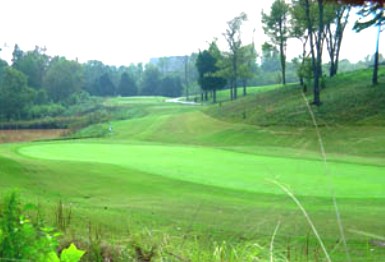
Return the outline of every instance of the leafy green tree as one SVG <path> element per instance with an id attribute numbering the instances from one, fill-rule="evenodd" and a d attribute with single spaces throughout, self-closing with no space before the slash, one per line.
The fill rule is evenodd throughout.
<path id="1" fill-rule="evenodd" d="M 269 43 L 265 42 L 262 46 L 261 68 L 264 72 L 272 72 L 279 71 L 280 69 L 279 57 L 279 53 L 277 49 Z"/>
<path id="2" fill-rule="evenodd" d="M 199 77 L 198 82 L 201 88 L 202 100 L 208 100 L 209 85 L 207 83 L 207 78 L 209 73 L 216 72 L 218 69 L 214 66 L 216 65 L 216 61 L 214 57 L 210 54 L 208 50 L 204 50 L 199 52 L 196 62 L 196 65 L 199 73 Z"/>
<path id="3" fill-rule="evenodd" d="M 139 84 L 143 76 L 144 70 L 142 62 L 137 64 L 131 64 L 126 68 L 123 71 L 122 69 L 122 73 L 124 72 L 128 72 L 129 74 L 134 80 L 137 84 Z"/>
<path id="4" fill-rule="evenodd" d="M 327 49 L 329 54 L 330 60 L 330 65 L 329 74 L 331 77 L 336 75 L 338 71 L 339 60 L 339 56 L 342 42 L 345 28 L 348 22 L 351 7 L 350 5 L 334 4 L 328 4 L 327 13 L 328 13 L 327 17 L 329 18 L 326 22 L 325 27 L 326 33 L 326 37 Z"/>
<path id="5" fill-rule="evenodd" d="M 133 77 L 129 74 L 130 73 L 124 72 L 121 76 L 120 82 L 118 88 L 118 94 L 122 96 L 136 96 L 138 93 L 138 88 L 136 83 Z"/>
<path id="6" fill-rule="evenodd" d="M 377 26 L 378 30 L 377 36 L 375 56 L 374 63 L 372 80 L 372 84 L 374 85 L 378 84 L 378 75 L 379 53 L 379 43 L 380 35 L 383 29 L 382 28 L 385 24 L 385 7 L 381 4 L 377 2 L 365 2 L 358 14 L 362 17 L 360 18 L 366 21 L 357 20 L 353 28 L 358 32 L 372 26 Z"/>
<path id="7" fill-rule="evenodd" d="M 81 66 L 78 62 L 74 61 L 70 61 L 63 57 L 56 57 L 52 59 L 43 80 L 43 85 L 47 92 L 49 98 L 55 102 L 64 102 L 72 94 L 80 90 L 82 86 L 83 75 Z"/>
<path id="8" fill-rule="evenodd" d="M 270 14 L 266 14 L 262 12 L 262 20 L 264 32 L 269 36 L 271 40 L 274 45 L 279 47 L 280 60 L 281 66 L 282 78 L 282 82 L 285 86 L 286 82 L 286 52 L 287 40 L 289 36 L 288 22 L 289 10 L 289 5 L 283 0 L 275 0 L 271 7 Z"/>
<path id="9" fill-rule="evenodd" d="M 247 20 L 247 16 L 245 13 L 241 13 L 240 15 L 227 22 L 228 26 L 224 35 L 229 47 L 229 51 L 225 55 L 231 66 L 229 72 L 231 99 L 237 99 L 237 81 L 239 77 L 239 72 L 240 56 L 239 52 L 242 45 L 241 38 L 241 26 L 243 22 Z"/>
<path id="10" fill-rule="evenodd" d="M 196 62 L 198 55 L 198 53 L 192 53 L 191 55 L 187 57 L 187 64 L 185 64 L 185 79 L 184 88 L 186 93 L 186 97 L 188 100 L 189 94 L 196 93 L 199 88 L 198 82 L 199 74 L 196 67 Z"/>
<path id="11" fill-rule="evenodd" d="M 143 81 L 142 79 L 141 85 L 140 94 L 146 96 L 150 96 L 157 95 L 158 93 L 161 78 L 161 74 L 159 70 L 156 66 L 149 64 L 147 64 L 145 70 L 143 74 Z"/>
<path id="12" fill-rule="evenodd" d="M 28 86 L 29 86 L 35 89 L 39 89 L 43 87 L 42 86 L 43 78 L 48 66 L 50 58 L 45 54 L 45 49 L 39 47 L 37 45 L 33 51 L 21 52 L 18 56 L 14 58 L 13 67 L 22 72 L 28 77 Z"/>
<path id="13" fill-rule="evenodd" d="M 109 66 L 105 65 L 101 62 L 96 60 L 92 60 L 82 65 L 83 69 L 84 84 L 83 89 L 92 95 L 97 96 L 114 96 L 117 92 L 117 88 L 120 82 L 121 75 L 124 68 L 119 69 L 114 66 Z"/>
<path id="14" fill-rule="evenodd" d="M 7 120 L 16 119 L 20 119 L 25 115 L 29 105 L 32 103 L 34 96 L 34 90 L 27 86 L 27 77 L 21 72 L 11 67 L 6 67 L 4 71 L 4 77 L 1 85 L 0 86 L 0 118 L 4 118 Z"/>
<path id="15" fill-rule="evenodd" d="M 313 78 L 313 74 L 312 70 L 311 59 L 307 56 L 304 60 L 301 56 L 301 62 L 299 58 L 294 58 L 291 62 L 295 65 L 297 75 L 300 80 L 303 91 L 305 93 L 307 92 L 307 88 L 309 87 L 311 83 L 311 79 Z"/>
<path id="16" fill-rule="evenodd" d="M 262 51 L 261 55 L 260 76 L 257 81 L 257 85 L 273 84 L 282 83 L 282 76 L 280 64 L 280 56 L 277 47 L 265 41 L 261 47 Z"/>
<path id="17" fill-rule="evenodd" d="M 1 87 L 4 77 L 5 70 L 8 66 L 7 62 L 1 59 L 0 60 L 0 85 Z"/>
<path id="18" fill-rule="evenodd" d="M 158 61 L 157 65 L 162 75 L 164 75 L 168 72 L 169 72 L 171 65 L 171 59 L 168 57 L 160 57 Z"/>
<path id="19" fill-rule="evenodd" d="M 220 52 L 215 42 L 212 42 L 208 50 L 205 50 L 199 53 L 196 60 L 196 64 L 197 70 L 199 74 L 198 82 L 201 88 L 202 92 L 202 96 L 207 102 L 208 98 L 208 92 L 212 92 L 213 103 L 216 103 L 216 90 L 223 88 L 226 84 L 226 78 L 222 77 L 224 68 L 223 70 L 218 66 L 221 59 Z"/>
<path id="20" fill-rule="evenodd" d="M 110 75 L 107 73 L 105 73 L 98 79 L 99 83 L 98 85 L 99 89 L 99 94 L 102 96 L 114 96 L 115 94 L 115 86 L 111 79 Z"/>
<path id="21" fill-rule="evenodd" d="M 321 106 L 320 93 L 320 81 L 322 74 L 322 54 L 324 35 L 324 0 L 299 0 L 298 4 L 304 13 L 305 23 L 310 42 L 310 46 L 311 62 L 313 74 L 314 81 L 313 82 L 313 104 L 317 106 Z"/>
<path id="22" fill-rule="evenodd" d="M 12 64 L 16 63 L 23 57 L 24 53 L 20 48 L 18 45 L 19 44 L 15 44 L 14 49 L 12 53 Z"/>
<path id="23" fill-rule="evenodd" d="M 320 81 L 322 78 L 322 57 L 323 45 L 326 40 L 331 61 L 330 74 L 333 75 L 337 73 L 340 48 L 343 36 L 343 32 L 345 28 L 350 8 L 328 4 L 332 1 L 318 0 L 292 0 L 292 35 L 300 39 L 303 38 L 303 45 L 302 66 L 306 66 L 304 64 L 307 57 L 310 56 L 313 75 L 313 104 L 318 106 L 321 105 L 320 92 L 321 88 Z M 305 48 L 307 43 L 309 43 L 309 54 L 307 53 Z M 301 79 L 301 83 L 303 83 L 303 79 Z"/>
<path id="24" fill-rule="evenodd" d="M 239 77 L 242 83 L 243 87 L 243 95 L 246 96 L 247 92 L 247 81 L 255 76 L 257 72 L 257 66 L 256 62 L 257 54 L 255 49 L 254 44 L 249 44 L 251 45 L 242 46 L 240 50 L 240 60 L 239 73 Z"/>
<path id="25" fill-rule="evenodd" d="M 92 60 L 82 65 L 84 83 L 83 81 L 83 89 L 85 90 L 92 95 L 97 96 L 102 96 L 102 89 L 100 86 L 100 78 L 101 78 L 103 74 L 107 72 L 107 66 L 102 63 L 102 62 L 96 60 Z"/>
<path id="26" fill-rule="evenodd" d="M 183 88 L 181 80 L 179 76 L 164 76 L 166 77 L 162 78 L 159 86 L 158 94 L 162 96 L 171 97 L 180 97 L 182 94 L 182 90 Z"/>
<path id="27" fill-rule="evenodd" d="M 307 19 L 307 15 L 305 11 L 305 4 L 304 0 L 292 0 L 291 8 L 290 10 L 291 14 L 290 27 L 290 36 L 299 40 L 302 44 L 302 52 L 300 65 L 296 63 L 297 68 L 301 68 L 305 66 L 305 61 L 311 53 L 310 51 L 307 51 L 307 46 L 310 40 L 309 30 L 309 20 L 312 25 L 311 24 L 312 31 L 316 31 L 315 26 L 316 24 L 314 14 L 314 4 L 310 4 L 309 19 Z M 302 74 L 298 74 L 301 86 L 305 85 L 304 84 L 304 79 Z M 311 45 L 310 48 L 314 48 Z"/>

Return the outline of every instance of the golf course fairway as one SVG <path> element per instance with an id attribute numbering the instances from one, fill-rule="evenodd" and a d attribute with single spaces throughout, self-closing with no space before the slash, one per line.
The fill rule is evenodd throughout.
<path id="1" fill-rule="evenodd" d="M 385 167 L 365 164 L 334 161 L 329 161 L 326 166 L 321 160 L 269 156 L 241 153 L 223 149 L 193 146 L 182 146 L 163 144 L 117 144 L 61 142 L 43 143 L 23 146 L 18 149 L 19 154 L 27 157 L 48 160 L 65 161 L 96 162 L 124 167 L 130 170 L 134 169 L 156 175 L 201 184 L 244 191 L 278 194 L 284 193 L 270 181 L 274 180 L 286 185 L 297 195 L 307 196 L 330 197 L 333 190 L 338 198 L 382 198 L 385 194 L 385 177 L 380 174 L 385 174 Z M 125 175 L 130 175 L 128 171 Z"/>
<path id="2" fill-rule="evenodd" d="M 312 100 L 311 92 L 304 94 L 298 84 L 275 86 L 248 88 L 247 95 L 229 101 L 229 89 L 218 91 L 218 104 L 199 100 L 200 92 L 192 104 L 167 103 L 167 97 L 121 97 L 99 98 L 77 105 L 82 113 L 62 117 L 37 119 L 20 125 L 48 124 L 71 120 L 63 136 L 52 138 L 51 134 L 59 130 L 38 130 L 35 137 L 29 130 L 6 130 L 0 136 L 0 172 L 0 243 L 8 224 L 5 214 L 9 203 L 34 223 L 40 236 L 40 221 L 62 234 L 59 240 L 62 248 L 73 242 L 90 254 L 95 250 L 96 256 L 84 261 L 102 261 L 103 254 L 108 261 L 279 261 L 328 261 L 320 248 L 323 244 L 332 261 L 385 261 L 385 89 L 369 86 L 370 69 L 326 79 L 327 88 L 322 91 L 322 107 L 311 106 L 303 99 Z M 19 215 L 12 215 L 16 225 L 24 226 Z M 152 259 L 142 259 L 142 254 L 153 254 Z"/>

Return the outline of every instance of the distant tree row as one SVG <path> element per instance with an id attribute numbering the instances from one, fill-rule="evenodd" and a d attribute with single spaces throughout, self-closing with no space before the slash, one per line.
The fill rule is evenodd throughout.
<path id="1" fill-rule="evenodd" d="M 12 64 L 8 65 L 4 60 L 0 60 L 0 119 L 7 120 L 27 119 L 58 114 L 67 106 L 79 101 L 79 96 L 83 99 L 92 96 L 106 97 L 115 96 L 136 96 L 140 95 L 178 97 L 183 95 L 186 88 L 186 82 L 195 82 L 195 71 L 193 55 L 187 69 L 184 64 L 166 72 L 156 63 L 143 66 L 142 64 L 118 67 L 106 65 L 99 61 L 89 61 L 83 64 L 69 60 L 64 57 L 48 57 L 45 49 L 38 47 L 30 51 L 23 51 L 15 44 L 12 59 Z M 189 70 L 189 79 L 186 79 L 185 70 Z M 167 57 L 162 60 L 167 61 Z"/>
<path id="2" fill-rule="evenodd" d="M 384 6 L 374 1 L 364 2 L 358 13 L 362 19 L 355 23 L 354 29 L 358 32 L 372 26 L 378 27 L 377 46 L 374 55 L 355 65 L 346 60 L 339 61 L 342 40 L 349 16 L 353 6 L 349 1 L 303 0 L 292 0 L 290 4 L 283 0 L 275 0 L 269 12 L 262 14 L 263 28 L 270 41 L 262 44 L 262 54 L 257 54 L 254 43 L 243 44 L 241 40 L 241 25 L 248 17 L 243 13 L 228 22 L 223 36 L 229 46 L 226 51 L 219 50 L 216 41 L 211 42 L 207 50 L 188 56 L 156 58 L 146 65 L 140 64 L 119 67 L 106 65 L 99 61 L 92 60 L 82 64 L 62 57 L 49 57 L 44 48 L 37 47 L 33 50 L 23 51 L 15 44 L 11 65 L 0 59 L 0 120 L 17 120 L 58 115 L 71 105 L 95 97 L 124 96 L 162 96 L 175 97 L 200 93 L 203 100 L 208 100 L 209 94 L 216 103 L 216 91 L 227 87 L 230 99 L 237 99 L 239 95 L 238 88 L 243 87 L 243 95 L 247 94 L 247 85 L 257 85 L 293 82 L 299 80 L 305 91 L 312 86 L 313 104 L 318 106 L 322 103 L 320 96 L 322 79 L 327 71 L 331 78 L 341 70 L 351 70 L 373 64 L 372 84 L 378 84 L 378 66 L 382 58 L 379 52 L 379 38 L 385 24 Z M 288 62 L 286 56 L 287 41 L 290 37 L 299 39 L 302 44 L 302 55 Z M 328 53 L 329 63 L 323 63 L 322 54 L 325 49 Z"/>

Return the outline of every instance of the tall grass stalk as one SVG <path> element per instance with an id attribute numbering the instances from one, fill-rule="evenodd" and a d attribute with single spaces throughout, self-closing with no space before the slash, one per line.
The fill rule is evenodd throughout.
<path id="1" fill-rule="evenodd" d="M 321 247 L 325 255 L 326 260 L 329 262 L 331 262 L 331 259 L 321 238 L 318 232 L 309 215 L 306 210 L 300 202 L 290 190 L 285 186 L 274 180 L 268 180 L 272 183 L 276 185 L 290 197 L 296 204 L 302 212 L 304 216 L 309 224 Z"/>
<path id="2" fill-rule="evenodd" d="M 275 237 L 279 229 L 280 225 L 280 223 L 282 222 L 278 221 L 277 225 L 273 233 L 270 244 L 270 261 L 273 262 L 274 260 L 273 252 L 274 248 L 274 243 Z"/>
<path id="3" fill-rule="evenodd" d="M 370 237 L 378 240 L 385 241 L 385 237 L 381 236 L 368 232 L 366 232 L 358 230 L 351 229 L 347 231 L 349 231 L 349 232 L 360 235 L 367 237 Z"/>
<path id="4" fill-rule="evenodd" d="M 332 176 L 330 175 L 327 160 L 326 152 L 325 150 L 323 141 L 314 113 L 311 107 L 307 98 L 304 93 L 301 93 L 310 115 L 313 123 L 318 140 L 320 148 L 322 158 L 324 166 L 324 171 L 325 175 L 329 177 L 331 183 L 330 184 L 330 189 L 331 191 L 333 204 L 336 215 L 337 222 L 341 239 L 341 240 L 343 244 L 346 255 L 347 261 L 351 261 L 351 259 L 347 244 L 343 225 L 340 213 L 335 194 L 334 184 L 333 183 Z"/>

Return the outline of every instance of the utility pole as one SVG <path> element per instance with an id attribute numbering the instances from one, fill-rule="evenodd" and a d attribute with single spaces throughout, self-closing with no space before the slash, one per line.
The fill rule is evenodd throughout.
<path id="1" fill-rule="evenodd" d="M 184 58 L 185 72 L 185 81 L 186 97 L 186 101 L 190 100 L 189 99 L 189 65 L 188 67 L 189 61 L 189 56 L 187 55 L 186 54 Z"/>

